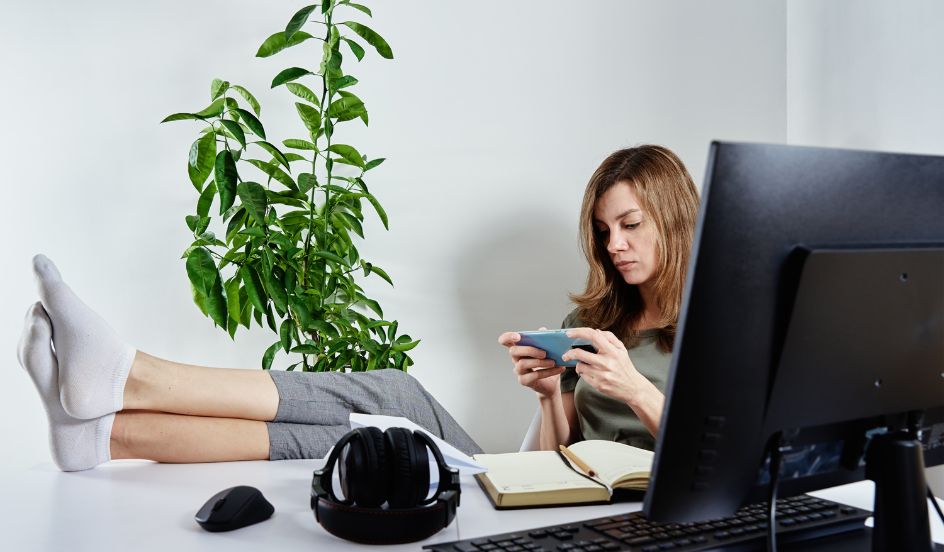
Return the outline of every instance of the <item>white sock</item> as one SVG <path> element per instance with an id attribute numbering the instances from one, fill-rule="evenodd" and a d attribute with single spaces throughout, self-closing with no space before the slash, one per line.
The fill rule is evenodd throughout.
<path id="1" fill-rule="evenodd" d="M 59 384 L 61 404 L 70 416 L 81 419 L 91 419 L 122 410 L 124 389 L 136 351 L 122 340 L 107 322 L 85 304 L 78 297 L 62 279 L 58 270 L 51 260 L 42 255 L 36 255 L 33 259 L 34 272 L 37 279 L 41 301 L 52 323 L 53 333 L 52 339 L 59 364 Z"/>
<path id="2" fill-rule="evenodd" d="M 115 414 L 110 414 L 96 419 L 81 420 L 70 417 L 63 409 L 59 397 L 57 360 L 51 348 L 52 327 L 41 304 L 37 302 L 28 311 L 23 332 L 18 347 L 18 358 L 21 365 L 26 369 L 42 399 L 49 422 L 49 441 L 53 460 L 62 471 L 76 471 L 89 469 L 99 464 L 110 460 L 110 436 Z"/>

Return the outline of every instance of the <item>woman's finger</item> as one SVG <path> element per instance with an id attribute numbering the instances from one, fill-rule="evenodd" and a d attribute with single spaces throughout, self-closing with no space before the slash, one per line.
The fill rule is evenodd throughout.
<path id="1" fill-rule="evenodd" d="M 599 355 L 582 349 L 570 349 L 562 355 L 562 359 L 566 361 L 575 360 L 586 365 L 597 364 L 602 362 Z"/>
<path id="2" fill-rule="evenodd" d="M 542 359 L 524 358 L 519 360 L 515 364 L 514 371 L 519 375 L 536 370 L 545 370 L 554 367 L 555 364 L 553 360 L 547 359 Z"/>
<path id="3" fill-rule="evenodd" d="M 599 353 L 602 353 L 613 348 L 613 345 L 607 340 L 602 331 L 590 328 L 575 328 L 567 330 L 567 336 L 571 338 L 589 340 Z"/>
<path id="4" fill-rule="evenodd" d="M 507 350 L 513 359 L 517 360 L 523 358 L 529 358 L 544 359 L 546 356 L 546 352 L 535 347 L 529 346 L 512 346 Z"/>
<path id="5" fill-rule="evenodd" d="M 516 332 L 504 332 L 499 336 L 498 341 L 499 344 L 506 347 L 511 347 L 520 340 L 520 335 Z"/>
<path id="6" fill-rule="evenodd" d="M 607 341 L 614 346 L 619 349 L 626 349 L 625 345 L 616 335 L 609 331 L 603 331 L 603 334 Z"/>

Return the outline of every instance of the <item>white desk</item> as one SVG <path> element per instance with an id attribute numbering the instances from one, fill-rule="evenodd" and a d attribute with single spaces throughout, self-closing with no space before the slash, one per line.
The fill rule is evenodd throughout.
<path id="1" fill-rule="evenodd" d="M 309 507 L 310 474 L 322 461 L 293 461 L 174 465 L 135 461 L 114 462 L 83 473 L 61 473 L 50 463 L 42 463 L 26 470 L 10 470 L 0 474 L 0 550 L 95 551 L 164 551 L 217 550 L 258 552 L 262 550 L 418 550 L 422 544 L 455 540 L 640 510 L 640 503 L 507 511 L 495 511 L 472 477 L 463 477 L 461 503 L 455 523 L 422 543 L 383 547 L 352 544 L 330 535 L 317 524 Z M 276 509 L 269 521 L 228 533 L 206 533 L 194 522 L 193 515 L 207 499 L 219 490 L 242 483 L 259 488 Z M 822 497 L 870 509 L 872 498 L 872 483 L 864 482 L 815 493 Z M 944 542 L 944 528 L 934 514 L 932 528 L 936 542 Z"/>

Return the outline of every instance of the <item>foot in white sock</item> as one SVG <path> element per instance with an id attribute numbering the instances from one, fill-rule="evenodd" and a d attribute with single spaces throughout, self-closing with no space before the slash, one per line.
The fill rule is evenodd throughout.
<path id="1" fill-rule="evenodd" d="M 62 405 L 68 414 L 78 419 L 93 419 L 122 409 L 124 389 L 135 355 L 135 349 L 125 343 L 109 325 L 80 299 L 62 279 L 58 270 L 51 260 L 42 255 L 36 255 L 32 261 L 42 304 L 52 323 L 55 354 L 59 363 L 59 386 Z"/>
<path id="2" fill-rule="evenodd" d="M 57 360 L 51 348 L 52 328 L 41 303 L 36 303 L 29 309 L 17 351 L 20 364 L 27 370 L 42 399 L 49 422 L 49 440 L 53 460 L 62 471 L 76 471 L 89 469 L 110 460 L 110 436 L 115 414 L 110 414 L 96 419 L 81 420 L 70 417 L 63 409 L 59 397 Z"/>

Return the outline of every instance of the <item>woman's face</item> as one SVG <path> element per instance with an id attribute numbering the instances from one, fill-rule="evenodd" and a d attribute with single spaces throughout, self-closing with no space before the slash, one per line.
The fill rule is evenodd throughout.
<path id="1" fill-rule="evenodd" d="M 611 261 L 626 283 L 641 286 L 653 280 L 657 270 L 657 253 L 656 228 L 650 217 L 643 211 L 633 188 L 627 182 L 618 182 L 609 188 L 598 200 L 594 209 L 594 225 L 602 241 L 605 245 Z"/>

